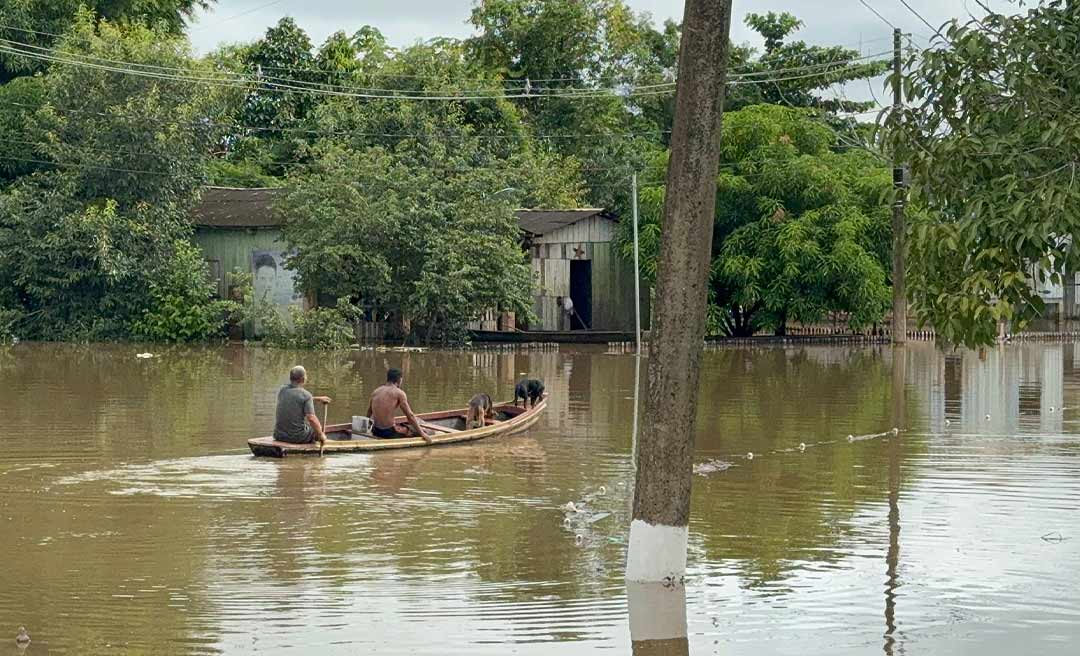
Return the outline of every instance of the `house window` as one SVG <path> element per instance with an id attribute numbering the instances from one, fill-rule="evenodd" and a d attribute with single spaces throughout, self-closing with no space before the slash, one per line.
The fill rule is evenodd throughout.
<path id="1" fill-rule="evenodd" d="M 226 294 L 225 283 L 222 263 L 220 259 L 216 258 L 207 258 L 205 261 L 208 278 L 214 286 L 215 294 L 217 298 L 224 298 Z"/>

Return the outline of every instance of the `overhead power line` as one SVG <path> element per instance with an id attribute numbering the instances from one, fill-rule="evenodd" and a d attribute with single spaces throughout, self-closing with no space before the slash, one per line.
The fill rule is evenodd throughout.
<path id="1" fill-rule="evenodd" d="M 936 28 L 913 7 L 905 0 L 897 0 L 922 22 L 922 23 L 928 27 L 935 36 L 942 36 L 940 32 L 940 28 Z"/>
<path id="2" fill-rule="evenodd" d="M 623 89 L 580 89 L 570 93 L 563 92 L 471 95 L 467 94 L 447 95 L 413 95 L 402 93 L 362 93 L 296 85 L 249 78 L 244 81 L 235 79 L 198 77 L 130 67 L 127 62 L 123 65 L 101 64 L 65 56 L 27 51 L 5 44 L 6 40 L 0 40 L 0 52 L 36 60 L 82 67 L 159 80 L 207 84 L 213 86 L 246 89 L 255 84 L 262 90 L 313 95 L 375 100 L 471 101 L 505 99 L 552 98 L 576 99 L 581 98 L 630 97 L 668 94 L 674 89 L 675 83 L 668 83 Z"/>
<path id="3" fill-rule="evenodd" d="M 893 23 L 886 18 L 866 0 L 859 0 L 861 4 L 865 7 L 892 29 L 898 29 Z"/>
<path id="4" fill-rule="evenodd" d="M 230 88 L 246 88 L 255 84 L 260 90 L 363 99 L 404 99 L 446 101 L 487 100 L 493 99 L 566 98 L 637 97 L 672 93 L 675 87 L 675 82 L 647 85 L 600 88 L 555 89 L 540 93 L 512 93 L 475 95 L 467 92 L 447 96 L 445 91 L 426 92 L 444 95 L 416 95 L 418 90 L 388 89 L 353 91 L 348 87 L 331 88 L 327 85 L 309 81 L 287 80 L 278 81 L 273 78 L 254 78 L 233 73 L 222 73 L 217 77 L 195 76 L 188 70 L 80 55 L 0 38 L 0 52 L 37 60 L 95 69 L 158 80 L 191 82 Z M 775 77 L 779 74 L 813 71 L 822 76 L 834 74 L 837 70 L 827 70 L 881 57 L 889 53 L 884 52 L 860 57 L 788 68 L 767 70 L 733 76 L 731 85 L 779 82 L 813 78 L 814 74 L 783 77 Z"/>
<path id="5" fill-rule="evenodd" d="M 255 7 L 213 22 L 208 24 L 202 25 L 190 30 L 190 32 L 197 32 L 207 29 L 213 25 L 218 25 L 240 18 L 281 3 L 285 0 L 271 0 L 271 1 Z"/>
<path id="6" fill-rule="evenodd" d="M 447 83 L 477 82 L 485 85 L 495 82 L 503 84 L 525 85 L 553 82 L 586 82 L 587 78 L 583 76 L 551 78 L 504 78 L 497 80 L 486 78 L 460 78 L 448 80 L 438 76 L 408 74 L 404 73 L 375 71 L 366 71 L 362 74 L 369 77 L 378 77 L 425 80 Z M 303 73 L 325 74 L 334 71 L 318 68 L 279 67 L 270 65 L 262 65 L 262 69 L 268 71 L 280 71 L 292 74 Z M 63 35 L 0 23 L 0 30 L 8 30 L 28 34 L 58 38 L 63 38 Z M 820 47 L 851 49 L 861 49 L 864 45 L 892 40 L 891 34 L 882 37 L 851 43 Z M 755 63 L 751 62 L 744 65 L 730 68 L 728 72 L 736 76 L 743 74 L 754 74 Z M 805 53 L 798 53 L 769 60 L 773 64 L 781 62 L 805 59 Z M 880 56 L 872 55 L 868 57 Z"/>
<path id="7" fill-rule="evenodd" d="M 225 130 L 248 132 L 264 132 L 298 134 L 328 137 L 361 137 L 395 139 L 423 139 L 427 140 L 444 138 L 449 141 L 475 139 L 479 140 L 512 141 L 526 141 L 532 139 L 557 141 L 562 140 L 628 140 L 638 138 L 655 138 L 670 134 L 670 130 L 661 130 L 621 133 L 522 134 L 458 133 L 443 132 L 421 133 L 398 133 L 372 132 L 360 130 L 326 130 L 298 127 L 283 127 L 253 126 L 236 123 L 221 123 L 201 120 L 189 123 L 172 123 L 158 122 L 161 126 L 187 128 L 211 128 Z M 116 114 L 48 105 L 54 110 L 67 113 L 96 116 L 107 118 L 117 118 Z M 33 110 L 40 109 L 37 105 L 0 99 L 1 104 Z M 122 118 L 145 120 L 145 118 L 121 114 Z"/>

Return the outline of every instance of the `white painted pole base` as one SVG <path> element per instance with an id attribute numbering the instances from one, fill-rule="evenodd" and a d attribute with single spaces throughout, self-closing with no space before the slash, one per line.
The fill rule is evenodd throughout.
<path id="1" fill-rule="evenodd" d="M 679 527 L 649 524 L 645 521 L 634 519 L 631 525 L 626 570 L 626 582 L 631 583 L 642 583 L 657 582 L 678 584 L 683 581 L 686 569 L 688 538 L 688 527 L 684 526 Z"/>

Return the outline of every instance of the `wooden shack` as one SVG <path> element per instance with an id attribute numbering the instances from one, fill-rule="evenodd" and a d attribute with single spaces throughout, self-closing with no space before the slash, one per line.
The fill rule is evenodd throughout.
<path id="1" fill-rule="evenodd" d="M 597 331 L 633 331 L 635 327 L 634 267 L 617 252 L 617 219 L 605 210 L 594 208 L 556 210 L 538 209 L 517 211 L 525 246 L 529 253 L 535 281 L 534 310 L 539 322 L 529 326 L 530 331 L 590 330 Z M 559 299 L 566 297 L 572 300 L 577 317 L 570 317 L 560 306 Z M 647 289 L 642 289 L 642 326 L 648 326 L 648 304 Z"/>

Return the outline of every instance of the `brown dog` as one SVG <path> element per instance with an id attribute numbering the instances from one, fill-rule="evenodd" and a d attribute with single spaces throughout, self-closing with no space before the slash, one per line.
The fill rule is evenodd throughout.
<path id="1" fill-rule="evenodd" d="M 483 427 L 486 423 L 486 419 L 493 418 L 493 405 L 490 395 L 483 393 L 476 394 L 469 402 L 468 413 L 466 419 L 466 428 L 471 429 Z"/>

